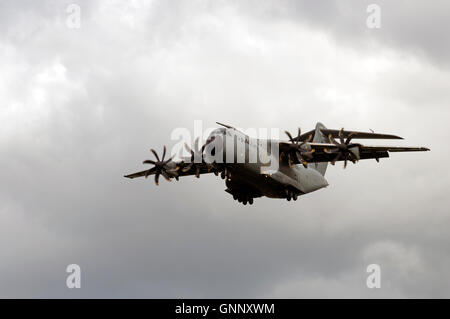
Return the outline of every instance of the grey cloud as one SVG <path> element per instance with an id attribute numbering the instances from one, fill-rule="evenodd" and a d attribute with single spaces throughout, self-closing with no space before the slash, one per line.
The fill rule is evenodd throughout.
<path id="1" fill-rule="evenodd" d="M 410 52 L 404 60 L 404 47 L 411 42 L 406 30 L 395 30 L 395 44 L 389 49 L 377 46 L 371 56 L 357 44 L 361 35 L 343 35 L 354 29 L 347 20 L 355 8 L 329 2 L 334 14 L 306 2 L 298 2 L 296 14 L 306 18 L 293 20 L 291 10 L 274 10 L 274 3 L 267 2 L 263 7 L 219 2 L 156 2 L 143 7 L 98 1 L 82 3 L 82 29 L 72 30 L 64 27 L 65 9 L 64 2 L 46 2 L 40 6 L 25 2 L 4 2 L 0 50 L 1 113 L 0 162 L 2 180 L 0 193 L 0 297 L 313 297 L 444 297 L 449 295 L 448 274 L 448 177 L 447 164 L 448 72 Z M 212 175 L 154 186 L 153 180 L 124 180 L 122 175 L 142 168 L 141 161 L 150 156 L 149 148 L 175 144 L 169 138 L 174 127 L 192 128 L 195 119 L 202 119 L 207 127 L 217 120 L 244 127 L 276 127 L 292 130 L 300 125 L 305 131 L 321 120 L 328 126 L 383 131 L 406 136 L 405 145 L 427 145 L 433 150 L 426 154 L 396 154 L 380 163 L 362 162 L 345 170 L 331 166 L 326 174 L 331 186 L 292 203 L 278 200 L 260 199 L 251 207 L 241 207 L 224 192 L 223 182 Z M 381 263 L 383 274 L 383 289 L 374 292 L 365 288 L 366 267 L 370 263 Z M 65 287 L 65 267 L 72 262 L 82 266 L 82 289 L 74 291 Z M 433 42 L 418 43 L 424 52 L 439 59 Z M 438 20 L 424 22 L 426 30 L 437 28 Z M 330 22 L 336 31 L 322 32 L 320 26 Z M 343 36 L 350 45 L 338 44 Z"/>
<path id="2" fill-rule="evenodd" d="M 347 45 L 370 51 L 376 50 L 374 43 L 392 48 L 406 54 L 415 54 L 431 61 L 441 67 L 448 67 L 448 58 L 450 50 L 449 42 L 445 40 L 445 33 L 449 9 L 449 5 L 447 1 L 442 0 L 431 3 L 420 1 L 387 1 L 383 0 L 377 1 L 337 1 L 333 0 L 321 1 L 297 1 L 285 0 L 287 1 L 267 2 L 262 6 L 259 1 L 244 2 L 244 7 L 250 11 L 254 11 L 265 18 L 274 19 L 282 22 L 289 19 L 297 23 L 307 24 L 314 28 L 318 28 L 332 35 L 338 43 Z M 366 21 L 369 14 L 366 7 L 371 4 L 379 5 L 381 10 L 381 29 L 369 29 L 366 25 Z"/>

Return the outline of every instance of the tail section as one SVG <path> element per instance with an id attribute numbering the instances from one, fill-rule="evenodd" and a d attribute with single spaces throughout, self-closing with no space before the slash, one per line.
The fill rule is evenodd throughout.
<path id="1" fill-rule="evenodd" d="M 316 125 L 313 141 L 313 142 L 322 143 L 327 143 L 328 141 L 326 137 L 322 134 L 320 130 L 322 129 L 326 129 L 326 128 L 322 123 L 318 122 Z M 319 163 L 309 164 L 311 167 L 320 172 L 322 176 L 324 176 L 328 165 L 328 162 L 321 162 Z"/>

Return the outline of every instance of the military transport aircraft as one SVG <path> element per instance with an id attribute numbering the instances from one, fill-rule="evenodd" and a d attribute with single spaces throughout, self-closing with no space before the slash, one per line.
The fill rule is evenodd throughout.
<path id="1" fill-rule="evenodd" d="M 298 196 L 326 187 L 328 183 L 324 176 L 329 162 L 333 165 L 338 161 L 344 161 L 344 169 L 349 161 L 355 163 L 360 160 L 367 159 L 375 159 L 378 163 L 380 158 L 390 157 L 388 152 L 430 151 L 424 147 L 368 146 L 352 141 L 356 139 L 403 139 L 394 135 L 352 131 L 327 129 L 323 124 L 317 123 L 315 129 L 302 134 L 298 128 L 298 135 L 294 137 L 286 131 L 289 141 L 251 138 L 234 127 L 216 122 L 223 127 L 213 130 L 207 139 L 205 144 L 200 148 L 196 139 L 194 150 L 185 143 L 185 148 L 192 156 L 183 158 L 179 161 L 173 161 L 173 156 L 165 160 L 166 149 L 165 145 L 161 159 L 154 149 L 150 149 L 157 160 L 145 160 L 143 164 L 153 164 L 152 168 L 124 176 L 130 178 L 154 176 L 155 183 L 158 185 L 160 174 L 169 181 L 173 178 L 177 180 L 183 176 L 194 175 L 198 178 L 201 174 L 212 173 L 225 179 L 226 187 L 225 191 L 231 194 L 234 199 L 244 204 L 253 204 L 254 198 L 265 196 L 271 198 L 283 198 L 289 200 L 297 200 Z M 251 153 L 257 153 L 258 156 L 252 158 Z M 275 169 L 270 169 L 275 164 Z"/>

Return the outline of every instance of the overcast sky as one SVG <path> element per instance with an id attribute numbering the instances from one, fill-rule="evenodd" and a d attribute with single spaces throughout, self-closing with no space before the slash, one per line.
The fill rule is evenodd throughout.
<path id="1" fill-rule="evenodd" d="M 372 297 L 450 297 L 449 169 L 450 43 L 447 36 L 449 1 L 315 1 L 101 1 L 77 1 L 81 9 L 80 29 L 67 27 L 69 1 L 10 1 L 0 1 L 0 297 L 214 297 Z M 194 120 L 202 120 L 206 128 L 218 121 L 245 128 L 273 127 L 295 131 L 298 126 L 310 131 L 319 120 L 328 127 L 376 131 L 404 136 L 405 140 L 385 143 L 429 147 L 432 152 L 392 154 L 390 159 L 363 161 L 344 170 L 341 163 L 327 170 L 328 188 L 301 197 L 297 202 L 264 198 L 255 200 L 254 206 L 242 206 L 226 192 L 223 180 L 211 175 L 155 185 L 151 179 L 126 180 L 122 175 L 142 169 L 141 161 L 151 157 L 149 149 L 175 145 L 169 136 L 176 127 L 193 128 Z M 66 288 L 66 266 L 76 262 L 82 269 L 81 289 Z M 366 288 L 366 266 L 379 263 L 382 276 L 381 289 Z M 366 24 L 370 2 L 381 7 L 381 29 L 369 29 Z"/>

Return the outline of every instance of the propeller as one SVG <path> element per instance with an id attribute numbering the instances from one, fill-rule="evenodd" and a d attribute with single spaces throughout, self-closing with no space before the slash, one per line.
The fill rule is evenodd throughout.
<path id="1" fill-rule="evenodd" d="M 291 143 L 286 151 L 281 153 L 280 158 L 287 155 L 289 166 L 292 166 L 293 160 L 292 156 L 296 156 L 297 160 L 302 163 L 305 168 L 307 167 L 307 161 L 312 159 L 314 151 L 308 143 L 312 140 L 312 134 L 310 134 L 306 140 L 300 143 L 299 144 L 301 134 L 301 130 L 302 129 L 298 128 L 298 134 L 296 138 L 293 138 L 289 131 L 285 131 L 285 133 L 289 139 Z"/>
<path id="2" fill-rule="evenodd" d="M 344 127 L 339 132 L 338 138 L 339 136 L 340 143 L 333 139 L 331 134 L 328 136 L 330 143 L 335 145 L 337 147 L 334 149 L 324 151 L 331 154 L 337 154 L 334 159 L 330 162 L 333 166 L 340 158 L 344 159 L 344 170 L 347 165 L 347 161 L 349 160 L 354 163 L 360 159 L 359 153 L 355 152 L 352 148 L 357 147 L 361 144 L 351 143 L 353 137 L 357 133 L 353 132 L 348 135 L 346 140 L 344 140 Z"/>
<path id="3" fill-rule="evenodd" d="M 176 166 L 170 165 L 170 163 L 175 163 L 171 161 L 174 156 L 164 160 L 166 153 L 166 146 L 164 146 L 161 160 L 158 155 L 154 149 L 149 150 L 155 155 L 156 161 L 152 160 L 147 160 L 143 161 L 143 164 L 152 164 L 155 166 L 146 171 L 145 176 L 146 179 L 150 174 L 155 173 L 155 184 L 159 186 L 159 176 L 162 175 L 166 180 L 171 181 L 171 178 L 174 178 L 178 180 L 178 172 L 177 174 L 178 167 Z"/>
<path id="4" fill-rule="evenodd" d="M 214 141 L 215 137 L 214 137 L 210 139 L 200 148 L 199 147 L 199 139 L 198 136 L 194 143 L 194 149 L 191 149 L 187 143 L 184 144 L 186 150 L 191 154 L 190 163 L 181 170 L 184 172 L 186 172 L 190 170 L 194 167 L 195 167 L 195 175 L 198 179 L 200 176 L 200 165 L 196 165 L 195 160 L 200 158 L 202 164 L 206 164 L 208 171 L 212 170 L 213 166 L 210 164 L 205 162 L 203 157 L 203 153 L 207 145 Z"/>

